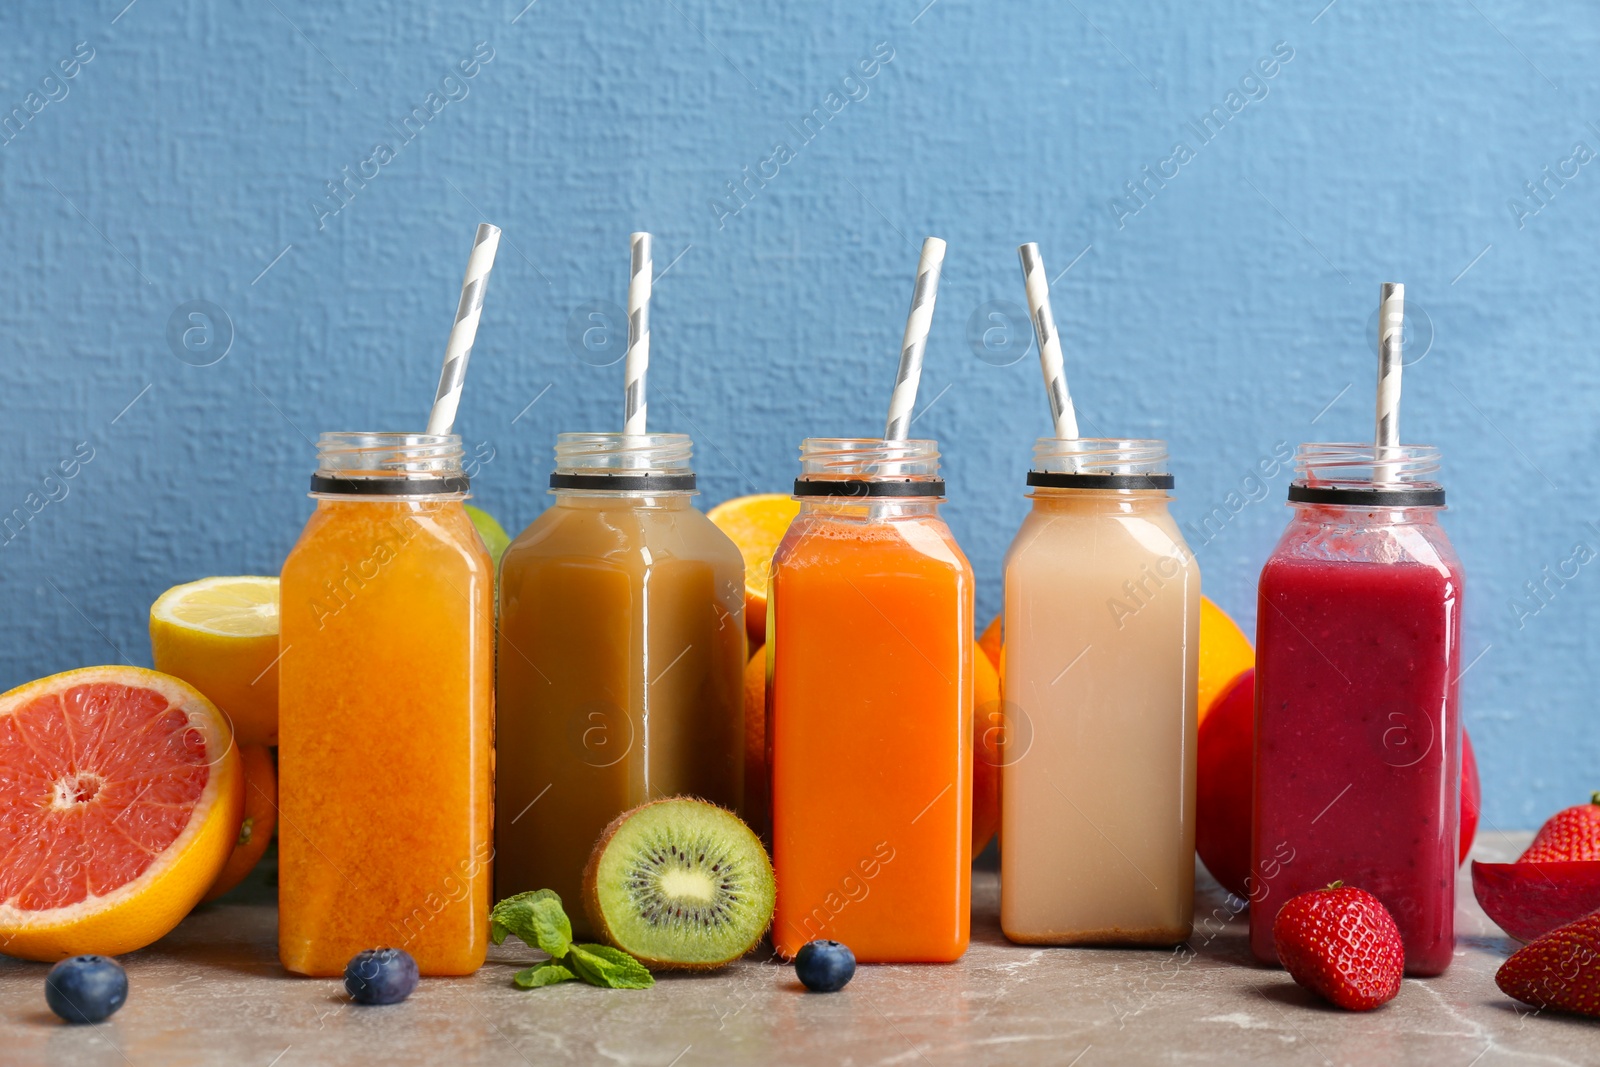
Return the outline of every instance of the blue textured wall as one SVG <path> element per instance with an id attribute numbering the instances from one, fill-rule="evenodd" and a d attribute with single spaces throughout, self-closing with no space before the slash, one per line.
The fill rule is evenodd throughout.
<path id="1" fill-rule="evenodd" d="M 167 585 L 207 574 L 275 571 L 308 512 L 309 437 L 324 429 L 414 428 L 424 421 L 474 224 L 487 218 L 505 229 L 459 426 L 482 458 L 477 493 L 514 530 L 540 511 L 554 432 L 618 427 L 621 374 L 585 306 L 623 302 L 629 230 L 652 229 L 658 245 L 652 425 L 695 435 L 707 501 L 787 486 L 803 435 L 870 434 L 881 425 L 920 237 L 945 236 L 950 249 L 915 429 L 942 442 L 951 486 L 950 520 L 982 578 L 981 615 L 997 610 L 1000 557 L 1021 515 L 1029 443 L 1048 426 L 1035 358 L 1002 325 L 1022 296 L 1014 245 L 1038 239 L 1053 276 L 1070 375 L 1087 431 L 1171 440 L 1184 522 L 1223 508 L 1200 549 L 1206 591 L 1250 626 L 1256 573 L 1285 520 L 1283 474 L 1252 480 L 1279 444 L 1369 434 L 1377 284 L 1403 279 L 1418 332 L 1406 377 L 1405 438 L 1443 445 L 1453 507 L 1447 521 L 1470 577 L 1463 705 L 1483 763 L 1490 825 L 1528 825 L 1597 786 L 1595 619 L 1600 616 L 1594 408 L 1600 127 L 1594 62 L 1600 23 L 1592 4 L 1500 1 L 1275 3 L 864 1 L 775 6 L 715 0 L 498 0 L 445 5 L 103 0 L 94 4 L 7 5 L 0 23 L 0 327 L 5 412 L 0 684 L 96 661 L 147 662 L 146 605 Z"/>

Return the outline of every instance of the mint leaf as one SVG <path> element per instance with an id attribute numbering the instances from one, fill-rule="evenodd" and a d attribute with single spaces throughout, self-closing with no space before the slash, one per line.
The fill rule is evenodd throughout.
<path id="1" fill-rule="evenodd" d="M 609 946 L 594 944 L 574 944 L 566 961 L 583 980 L 593 985 L 618 989 L 643 989 L 655 985 L 653 977 L 645 967 L 626 952 Z"/>
<path id="2" fill-rule="evenodd" d="M 513 980 L 516 985 L 525 989 L 535 989 L 575 979 L 576 975 L 565 967 L 554 961 L 544 961 L 514 975 Z"/>
<path id="3" fill-rule="evenodd" d="M 567 955 L 572 942 L 572 932 L 570 922 L 562 907 L 559 896 L 552 891 L 549 897 L 533 901 L 531 905 L 533 930 L 538 948 L 557 958 Z"/>
<path id="4" fill-rule="evenodd" d="M 494 944 L 499 945 L 509 936 L 515 936 L 531 947 L 539 948 L 552 957 L 514 975 L 513 982 L 521 988 L 533 989 L 579 978 L 592 985 L 608 988 L 639 989 L 654 986 L 654 980 L 649 971 L 627 952 L 606 945 L 592 944 L 574 945 L 571 940 L 571 926 L 557 893 L 544 889 L 517 894 L 499 901 L 492 909 L 490 935 Z"/>
<path id="5" fill-rule="evenodd" d="M 490 936 L 493 944 L 502 944 L 507 936 L 522 936 L 523 931 L 532 935 L 530 916 L 531 902 L 539 897 L 544 891 L 529 891 L 504 898 L 493 906 L 490 916 L 491 922 Z M 529 939 L 528 944 L 535 943 Z"/>
<path id="6" fill-rule="evenodd" d="M 500 900 L 491 911 L 491 940 L 497 945 L 502 943 L 507 935 L 514 935 L 531 947 L 536 947 L 556 958 L 566 955 L 571 942 L 571 927 L 558 894 L 551 890 L 543 889 L 524 893 Z"/>

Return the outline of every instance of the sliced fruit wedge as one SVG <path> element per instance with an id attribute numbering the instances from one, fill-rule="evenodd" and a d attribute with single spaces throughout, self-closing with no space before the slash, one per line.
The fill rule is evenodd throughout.
<path id="1" fill-rule="evenodd" d="M 1473 861 L 1472 877 L 1475 896 L 1486 914 L 1513 938 L 1527 942 L 1600 909 L 1600 861 L 1578 861 L 1522 863 L 1486 863 Z"/>
<path id="2" fill-rule="evenodd" d="M 733 813 L 696 798 L 677 797 L 645 804 L 619 816 L 602 833 L 583 872 L 586 913 L 604 941 L 627 952 L 651 969 L 708 970 L 731 962 L 751 951 L 771 924 L 775 898 L 775 882 L 769 857 L 757 836 Z"/>
<path id="3" fill-rule="evenodd" d="M 256 637 L 276 635 L 278 631 L 279 579 L 267 576 L 227 576 L 202 579 L 169 588 L 153 605 L 151 613 L 154 619 L 216 636 L 235 637 Z"/>
<path id="4" fill-rule="evenodd" d="M 207 578 L 171 587 L 152 604 L 149 622 L 154 664 L 158 670 L 182 679 L 195 687 L 227 714 L 240 744 L 277 744 L 278 659 L 279 655 L 279 578 L 268 576 L 225 576 Z"/>
<path id="5" fill-rule="evenodd" d="M 119 955 L 148 945 L 175 927 L 212 884 L 234 845 L 241 819 L 243 776 L 227 720 L 209 700 L 180 679 L 140 668 L 107 665 L 66 672 L 26 684 L 0 696 L 0 954 L 48 962 L 79 954 Z"/>

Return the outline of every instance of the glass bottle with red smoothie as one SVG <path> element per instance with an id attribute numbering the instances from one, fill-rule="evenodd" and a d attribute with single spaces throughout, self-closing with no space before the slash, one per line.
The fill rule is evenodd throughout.
<path id="1" fill-rule="evenodd" d="M 1261 574 L 1259 585 L 1250 929 L 1252 951 L 1262 962 L 1277 963 L 1271 925 L 1283 901 L 1337 880 L 1373 892 L 1393 915 L 1404 941 L 1407 974 L 1422 976 L 1441 974 L 1452 960 L 1460 747 L 1457 683 L 1460 670 L 1461 566 L 1439 521 L 1445 493 L 1436 480 L 1439 450 L 1426 446 L 1387 446 L 1379 464 L 1372 444 L 1304 444 L 1297 450 L 1297 476 L 1288 493 L 1294 516 Z"/>

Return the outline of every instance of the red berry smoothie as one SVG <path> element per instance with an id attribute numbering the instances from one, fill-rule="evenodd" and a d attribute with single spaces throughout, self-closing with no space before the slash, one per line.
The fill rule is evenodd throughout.
<path id="1" fill-rule="evenodd" d="M 1264 569 L 1259 584 L 1251 930 L 1251 948 L 1258 960 L 1277 963 L 1271 927 L 1279 906 L 1297 894 L 1340 880 L 1375 894 L 1392 914 L 1405 942 L 1406 973 L 1419 976 L 1441 974 L 1451 961 L 1457 852 L 1460 732 L 1457 693 L 1462 573 L 1432 508 L 1362 509 L 1297 505 L 1297 516 Z"/>

